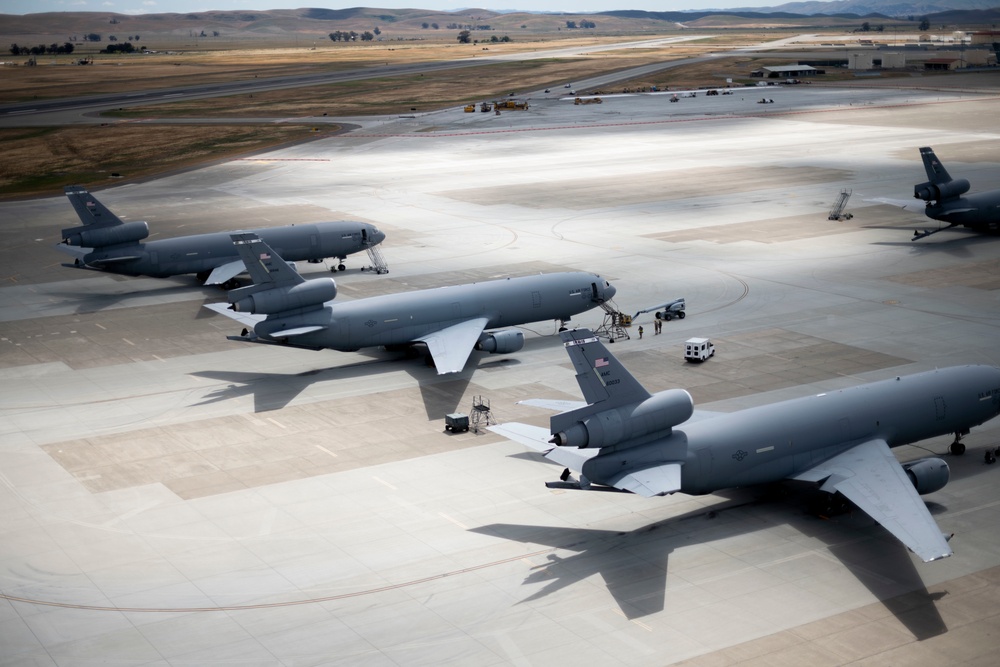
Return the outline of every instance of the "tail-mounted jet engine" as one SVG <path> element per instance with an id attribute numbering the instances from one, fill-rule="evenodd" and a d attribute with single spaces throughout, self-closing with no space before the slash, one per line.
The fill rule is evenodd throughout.
<path id="1" fill-rule="evenodd" d="M 503 330 L 499 331 L 482 333 L 475 347 L 476 350 L 500 354 L 506 354 L 516 352 L 522 349 L 524 344 L 524 339 L 523 332 L 516 330 Z"/>
<path id="2" fill-rule="evenodd" d="M 319 278 L 289 286 L 268 289 L 243 296 L 231 292 L 231 309 L 237 312 L 256 314 L 273 314 L 321 305 L 335 298 L 337 291 L 335 280 L 331 278 Z"/>
<path id="3" fill-rule="evenodd" d="M 99 248 L 137 242 L 149 236 L 148 224 L 144 221 L 132 221 L 124 224 L 90 229 L 83 227 L 70 228 L 62 231 L 63 241 L 67 245 L 86 248 Z"/>
<path id="4" fill-rule="evenodd" d="M 692 416 L 694 408 L 693 400 L 689 393 L 682 389 L 670 389 L 656 394 L 639 403 L 594 413 L 583 418 L 572 426 L 554 434 L 550 442 L 560 446 L 572 446 L 580 448 L 598 448 L 611 446 L 627 440 L 658 433 L 669 434 L 673 426 L 683 423 Z"/>
<path id="5" fill-rule="evenodd" d="M 967 192 L 971 186 L 967 179 L 956 179 L 941 183 L 926 182 L 914 186 L 914 197 L 928 202 L 935 201 L 939 202 L 943 200 L 958 197 Z"/>

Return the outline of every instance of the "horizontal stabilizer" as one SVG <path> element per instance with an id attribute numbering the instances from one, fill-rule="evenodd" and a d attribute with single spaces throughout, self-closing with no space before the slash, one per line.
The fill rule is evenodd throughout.
<path id="1" fill-rule="evenodd" d="M 204 282 L 205 285 L 216 285 L 224 283 L 247 271 L 246 266 L 242 259 L 224 264 L 215 268 Z"/>
<path id="2" fill-rule="evenodd" d="M 681 463 L 667 463 L 636 471 L 632 471 L 616 479 L 611 480 L 612 486 L 646 497 L 661 496 L 680 491 L 681 487 Z"/>
<path id="3" fill-rule="evenodd" d="M 557 412 L 565 412 L 588 406 L 586 402 L 580 401 L 563 400 L 553 399 L 527 399 L 522 401 L 518 401 L 519 404 L 551 410 Z"/>
<path id="4" fill-rule="evenodd" d="M 116 256 L 111 258 L 105 259 L 92 260 L 87 263 L 91 266 L 98 267 L 114 264 L 119 264 L 139 260 L 143 256 L 133 255 L 131 256 Z"/>
<path id="5" fill-rule="evenodd" d="M 242 324 L 251 330 L 260 322 L 266 318 L 265 315 L 237 312 L 229 308 L 228 304 L 224 303 L 211 303 L 203 305 L 204 307 L 238 322 Z"/>
<path id="6" fill-rule="evenodd" d="M 865 198 L 864 201 L 893 206 L 905 210 L 913 212 L 924 212 L 926 206 L 926 202 L 912 199 L 906 200 L 882 197 Z"/>
<path id="7" fill-rule="evenodd" d="M 520 423 L 513 422 L 488 426 L 487 429 L 508 439 L 540 452 L 547 453 L 555 446 L 548 442 L 551 436 L 548 429 Z"/>
<path id="8" fill-rule="evenodd" d="M 58 251 L 62 252 L 82 261 L 85 256 L 92 251 L 89 249 L 72 246 L 63 243 L 59 243 L 54 246 Z"/>
<path id="9" fill-rule="evenodd" d="M 583 464 L 589 459 L 597 455 L 600 451 L 593 449 L 583 449 L 556 447 L 549 442 L 551 435 L 548 429 L 521 423 L 512 422 L 498 425 L 488 426 L 489 430 L 529 448 L 544 454 L 546 458 L 565 467 L 578 472 L 582 470 Z"/>
<path id="10" fill-rule="evenodd" d="M 272 336 L 276 338 L 296 337 L 324 330 L 328 327 L 320 325 L 310 325 L 291 329 L 272 332 Z"/>

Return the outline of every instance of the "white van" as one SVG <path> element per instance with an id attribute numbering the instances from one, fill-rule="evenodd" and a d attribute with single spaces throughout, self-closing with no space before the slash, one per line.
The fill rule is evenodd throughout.
<path id="1" fill-rule="evenodd" d="M 689 362 L 701 362 L 714 356 L 715 350 L 714 346 L 708 338 L 690 338 L 685 343 L 685 360 Z"/>

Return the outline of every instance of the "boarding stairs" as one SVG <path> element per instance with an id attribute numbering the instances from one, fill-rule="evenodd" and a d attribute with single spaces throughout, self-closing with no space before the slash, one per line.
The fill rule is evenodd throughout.
<path id="1" fill-rule="evenodd" d="M 389 270 L 385 260 L 378 245 L 372 245 L 367 247 L 366 251 L 373 265 L 361 269 L 364 271 L 371 271 L 377 274 L 387 274 Z"/>
<path id="2" fill-rule="evenodd" d="M 478 434 L 481 429 L 486 429 L 487 426 L 499 424 L 493 415 L 491 411 L 489 399 L 485 399 L 481 396 L 477 396 L 473 398 L 473 406 L 470 418 L 470 427 L 473 432 Z"/>
<path id="3" fill-rule="evenodd" d="M 828 215 L 828 220 L 836 221 L 840 221 L 853 218 L 853 215 L 849 213 L 845 214 L 844 210 L 850 197 L 851 197 L 852 191 L 848 189 L 842 189 L 836 202 Z"/>
<path id="4" fill-rule="evenodd" d="M 603 322 L 594 332 L 595 336 L 607 338 L 609 343 L 612 343 L 619 339 L 631 339 L 626 328 L 631 325 L 632 317 L 619 311 L 614 303 L 608 300 L 601 304 L 601 308 L 606 313 Z"/>

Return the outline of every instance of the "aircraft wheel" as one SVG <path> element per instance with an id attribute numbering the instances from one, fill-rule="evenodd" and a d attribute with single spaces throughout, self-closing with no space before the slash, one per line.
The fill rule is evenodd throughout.
<path id="1" fill-rule="evenodd" d="M 339 271 L 344 271 L 346 270 L 346 266 L 342 263 L 337 266 Z"/>
<path id="2" fill-rule="evenodd" d="M 678 314 L 679 319 L 683 319 L 687 316 L 686 315 L 684 311 L 680 311 Z"/>
<path id="3" fill-rule="evenodd" d="M 336 266 L 331 266 L 330 268 L 330 272 L 332 273 L 336 273 L 338 269 L 337 268 Z"/>
<path id="4" fill-rule="evenodd" d="M 992 450 L 986 450 L 984 458 L 986 464 L 992 464 L 996 462 L 996 457 Z"/>
<path id="5" fill-rule="evenodd" d="M 956 455 L 961 455 L 965 453 L 966 447 L 964 443 L 956 441 L 951 444 L 949 450 L 951 454 Z"/>

